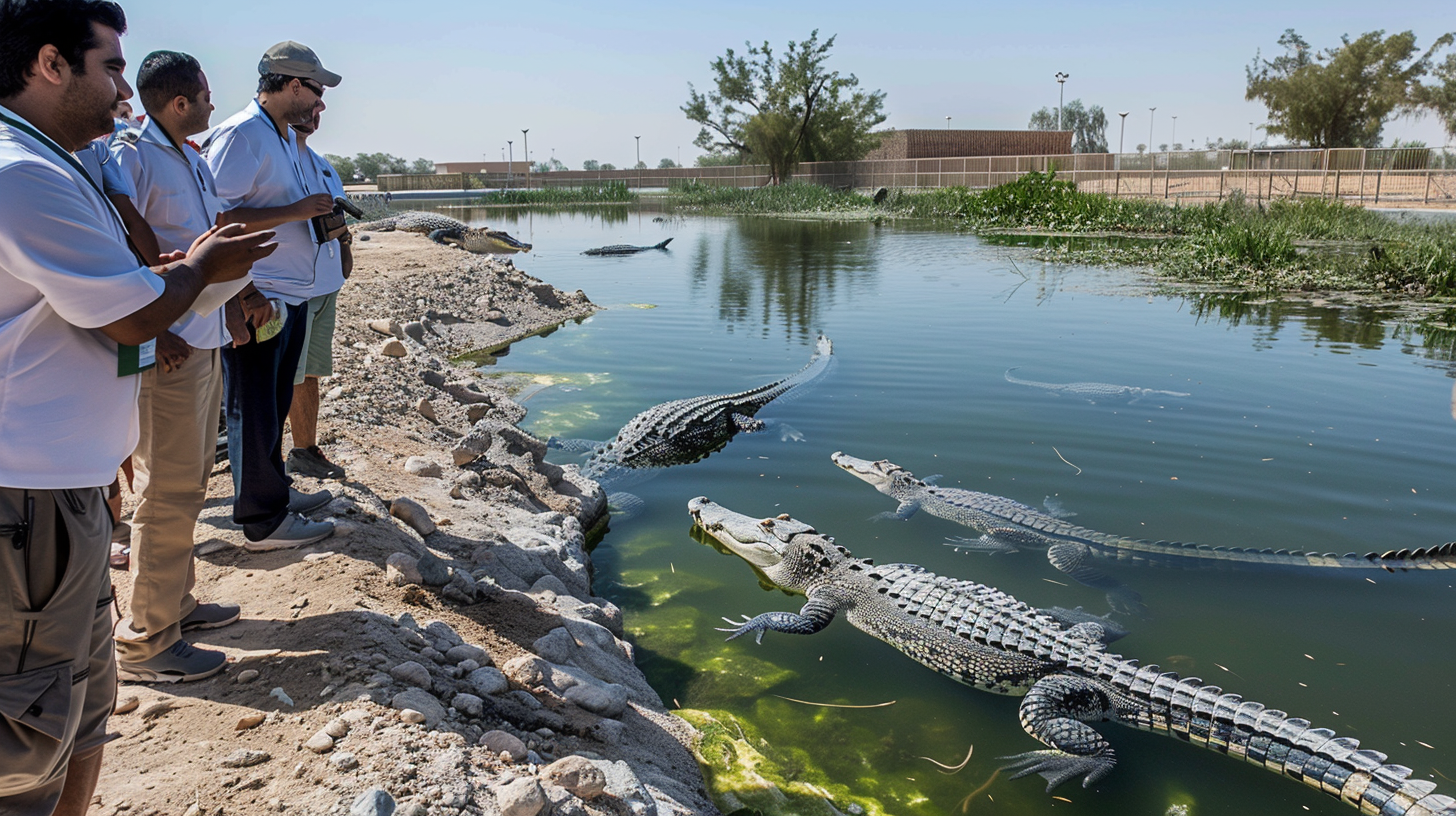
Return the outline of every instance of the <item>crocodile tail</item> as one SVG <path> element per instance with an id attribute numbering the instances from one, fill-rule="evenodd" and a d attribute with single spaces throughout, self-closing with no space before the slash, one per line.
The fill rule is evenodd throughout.
<path id="1" fill-rule="evenodd" d="M 832 342 L 825 336 L 819 335 L 816 341 L 815 351 L 808 363 L 796 373 L 755 390 L 755 395 L 762 405 L 779 398 L 782 402 L 790 402 L 797 398 L 806 386 L 821 378 L 834 363 Z"/>
<path id="2" fill-rule="evenodd" d="M 1137 668 L 1137 662 L 1112 659 L 1103 664 L 1111 673 L 1110 681 L 1149 706 L 1130 717 L 1127 724 L 1146 730 L 1156 731 L 1263 767 L 1336 797 L 1368 814 L 1384 816 L 1456 816 L 1456 799 L 1435 792 L 1435 782 L 1412 778 L 1412 768 L 1387 763 L 1385 753 L 1361 748 L 1357 739 L 1337 736 L 1331 729 L 1314 727 L 1308 722 L 1202 683 L 1198 678 L 1180 678 L 1174 673 L 1161 673 L 1156 665 Z"/>
<path id="3" fill-rule="evenodd" d="M 669 243 L 674 239 L 670 237 L 657 244 L 652 247 L 654 249 L 662 250 L 667 248 Z"/>
<path id="4" fill-rule="evenodd" d="M 1456 542 L 1421 548 L 1393 550 L 1382 552 L 1334 554 L 1283 550 L 1212 546 L 1181 542 L 1123 539 L 1094 533 L 1088 540 L 1103 546 L 1094 548 L 1093 555 L 1167 566 L 1214 566 L 1218 561 L 1231 568 L 1243 564 L 1328 568 L 1383 569 L 1387 571 L 1456 569 Z"/>

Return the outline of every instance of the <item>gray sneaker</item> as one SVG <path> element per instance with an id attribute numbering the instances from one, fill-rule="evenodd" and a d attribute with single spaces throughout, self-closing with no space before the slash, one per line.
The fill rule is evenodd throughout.
<path id="1" fill-rule="evenodd" d="M 164 683 L 187 682 L 207 678 L 221 671 L 226 664 L 226 656 L 224 652 L 194 647 L 185 640 L 180 640 L 167 650 L 145 661 L 133 662 L 117 660 L 117 672 L 119 680 L 148 683 Z"/>
<path id="2" fill-rule="evenodd" d="M 327 522 L 314 522 L 296 513 L 290 512 L 280 526 L 268 537 L 259 541 L 244 540 L 243 546 L 247 551 L 259 552 L 298 547 L 318 541 L 328 537 L 334 532 L 334 524 Z"/>
<path id="3" fill-rule="evenodd" d="M 322 490 L 312 493 L 305 493 L 294 488 L 289 487 L 289 504 L 288 509 L 290 513 L 304 514 L 322 507 L 332 500 L 333 494 L 328 490 Z"/>
<path id="4" fill-rule="evenodd" d="M 288 473 L 305 475 L 321 479 L 333 479 L 342 480 L 346 474 L 344 468 L 328 460 L 317 444 L 306 448 L 292 448 L 287 456 L 286 469 Z"/>
<path id="5" fill-rule="evenodd" d="M 235 604 L 199 603 L 193 611 L 180 621 L 181 631 L 186 632 L 197 630 L 214 629 L 223 627 L 235 622 L 240 619 L 240 607 Z"/>

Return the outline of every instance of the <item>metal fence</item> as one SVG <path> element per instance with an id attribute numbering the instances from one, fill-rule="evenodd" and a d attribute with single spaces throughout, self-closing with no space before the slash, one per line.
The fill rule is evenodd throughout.
<path id="1" fill-rule="evenodd" d="M 1075 183 L 1080 190 L 1124 197 L 1156 198 L 1194 203 L 1219 200 L 1237 194 L 1258 201 L 1280 198 L 1325 198 L 1372 204 L 1392 203 L 1456 206 L 1456 153 L 1426 149 L 1387 149 L 1283 150 L 1218 150 L 1133 154 L 1084 154 L 884 160 L 805 163 L 797 168 L 793 180 L 844 189 L 968 187 L 981 190 L 1013 181 L 1030 172 L 1056 171 L 1057 177 Z M 575 187 L 619 182 L 633 189 L 663 189 L 690 182 L 745 188 L 764 186 L 771 178 L 767 164 L 737 166 L 554 172 L 525 174 L 455 174 L 379 176 L 379 191 Z"/>

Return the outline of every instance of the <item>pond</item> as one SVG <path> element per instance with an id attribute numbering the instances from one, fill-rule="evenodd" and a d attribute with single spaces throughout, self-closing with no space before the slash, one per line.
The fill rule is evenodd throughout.
<path id="1" fill-rule="evenodd" d="M 1350 808 L 1287 779 L 1164 736 L 1103 724 L 1120 760 L 1115 771 L 1088 791 L 1069 783 L 1048 796 L 1038 779 L 991 778 L 1001 756 L 1040 748 L 1017 724 L 1017 699 L 982 693 L 938 675 L 839 619 L 818 635 L 723 641 L 721 618 L 800 608 L 803 599 L 762 589 L 747 563 L 694 541 L 684 504 L 698 494 L 752 516 L 788 513 L 878 563 L 913 562 L 935 572 L 989 584 L 1032 604 L 1108 611 L 1101 592 L 1071 582 L 1036 552 L 992 556 L 955 551 L 945 540 L 970 531 L 922 512 L 906 521 L 872 521 L 896 503 L 830 464 L 831 452 L 892 461 L 922 476 L 1039 506 L 1050 496 L 1087 528 L 1126 536 L 1228 546 L 1342 553 L 1432 546 L 1456 538 L 1450 462 L 1456 448 L 1450 331 L 1380 308 L 1171 290 L 1134 271 L 1044 264 L 1027 247 L 990 245 L 954 229 L 929 223 L 673 217 L 633 209 L 568 213 L 468 212 L 466 218 L 508 230 L 538 248 L 517 264 L 562 289 L 584 289 L 605 311 L 546 337 L 518 343 L 497 365 L 554 383 L 529 398 L 526 426 L 538 435 L 606 439 L 644 408 L 670 399 L 741 390 L 793 372 L 808 361 L 818 332 L 832 338 L 837 365 L 802 398 L 761 411 L 803 434 L 797 442 L 773 432 L 741 436 L 707 459 L 629 488 L 645 502 L 639 516 L 616 520 L 595 553 L 597 591 L 622 606 L 641 664 L 669 707 L 716 712 L 719 753 L 752 747 L 779 763 L 782 778 L 824 787 L 846 802 L 895 814 L 988 813 L 1153 814 L 1348 813 Z M 1355 738 L 1456 794 L 1455 573 L 1363 570 L 1164 570 L 1117 565 L 1107 569 L 1144 596 L 1149 617 L 1119 617 L 1132 632 L 1111 650 L 1193 676 Z M 1189 394 L 1091 401 L 1009 381 L 1011 376 L 1049 384 L 1091 380 Z M 655 244 L 670 236 L 671 248 L 627 257 L 586 257 L 580 251 L 603 244 Z M 881 708 L 816 708 L 803 701 Z"/>

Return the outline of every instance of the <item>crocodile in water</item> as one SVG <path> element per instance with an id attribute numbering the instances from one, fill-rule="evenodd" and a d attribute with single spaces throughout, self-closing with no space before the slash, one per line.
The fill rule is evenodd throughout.
<path id="1" fill-rule="evenodd" d="M 1243 564 L 1325 568 L 1456 569 L 1456 542 L 1423 549 L 1405 549 L 1380 553 L 1334 555 L 1294 551 L 1210 546 L 1178 542 L 1123 538 L 1074 525 L 1010 499 L 981 492 L 928 484 L 889 460 L 869 461 L 837 452 L 830 457 L 835 464 L 901 503 L 897 509 L 882 516 L 908 520 L 918 509 L 984 533 L 979 539 L 952 539 L 956 547 L 976 551 L 1000 553 L 1045 549 L 1050 564 L 1078 582 L 1108 591 L 1108 601 L 1119 611 L 1141 612 L 1138 594 L 1089 564 L 1094 558 L 1186 568 L 1239 566 Z"/>
<path id="2" fill-rule="evenodd" d="M 1386 763 L 1387 755 L 1358 747 L 1360 743 L 1210 685 L 1106 652 L 1096 622 L 1067 627 L 995 588 L 933 574 L 914 564 L 873 565 L 788 514 L 762 520 L 742 515 L 700 497 L 689 502 L 689 511 L 698 527 L 724 548 L 751 564 L 762 580 L 808 598 L 799 612 L 768 612 L 732 625 L 730 639 L 750 633 L 761 639 L 765 631 L 806 635 L 819 632 L 842 612 L 851 624 L 946 676 L 982 690 L 1023 697 L 1018 711 L 1024 730 L 1048 748 L 1004 758 L 1016 777 L 1037 773 L 1048 781 L 1048 790 L 1079 776 L 1087 788 L 1112 770 L 1117 760 L 1110 743 L 1087 723 L 1108 721 L 1163 734 L 1258 765 L 1338 798 L 1368 814 L 1384 816 L 1456 816 L 1456 800 L 1435 792 L 1435 782 L 1411 777 L 1411 768 Z"/>
<path id="3" fill-rule="evenodd" d="M 1038 388 L 1057 393 L 1074 395 L 1094 402 L 1100 399 L 1126 399 L 1133 403 L 1143 398 L 1160 397 L 1188 397 L 1190 393 L 1093 382 L 1050 383 L 1021 379 L 1010 375 L 1017 367 L 1007 369 L 1004 375 L 1006 381 L 1015 384 Z"/>
<path id="4" fill-rule="evenodd" d="M 669 238 L 657 244 L 650 246 L 616 245 L 612 245 L 589 249 L 580 254 L 592 256 L 606 256 L 629 255 L 652 250 L 666 250 L 668 245 L 673 239 Z"/>
<path id="5" fill-rule="evenodd" d="M 809 362 L 797 373 L 755 388 L 731 394 L 707 395 L 661 403 L 634 416 L 609 442 L 552 438 L 547 442 L 552 448 L 590 452 L 580 469 L 583 475 L 600 483 L 606 491 L 645 481 L 662 468 L 696 462 L 723 448 L 739 431 L 754 432 L 766 428 L 766 421 L 754 418 L 756 413 L 771 402 L 809 384 L 824 374 L 832 362 L 832 342 L 821 334 Z M 611 493 L 608 499 L 621 510 L 636 506 L 641 501 L 626 493 Z"/>

